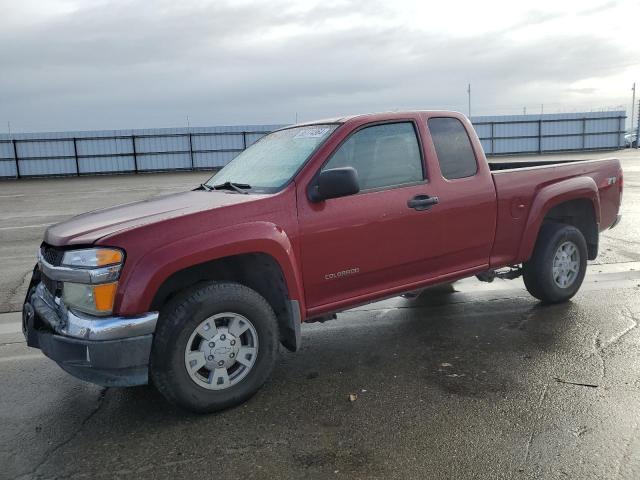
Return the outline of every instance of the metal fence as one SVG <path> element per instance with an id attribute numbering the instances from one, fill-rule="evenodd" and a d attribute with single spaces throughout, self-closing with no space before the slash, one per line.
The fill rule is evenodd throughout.
<path id="1" fill-rule="evenodd" d="M 0 135 L 0 178 L 17 178 L 35 176 L 59 176 L 176 170 L 207 170 L 223 166 L 240 152 L 266 134 L 283 125 L 244 125 L 246 126 L 102 131 L 94 132 L 36 133 L 17 134 L 11 137 Z M 624 144 L 625 111 L 562 114 L 474 117 L 472 121 L 487 155 L 555 152 L 622 148 Z"/>
<path id="2" fill-rule="evenodd" d="M 626 113 L 622 111 L 603 112 L 572 113 L 537 115 L 527 115 L 476 117 L 472 118 L 472 122 L 487 155 L 494 155 L 592 150 L 600 150 L 624 148 L 624 140 Z"/>
<path id="3" fill-rule="evenodd" d="M 61 176 L 112 173 L 131 173 L 176 170 L 208 170 L 223 166 L 243 150 L 279 125 L 260 125 L 260 126 L 216 127 L 185 129 L 167 129 L 101 132 L 72 132 L 57 134 L 22 134 L 10 139 L 0 137 L 0 177 Z"/>

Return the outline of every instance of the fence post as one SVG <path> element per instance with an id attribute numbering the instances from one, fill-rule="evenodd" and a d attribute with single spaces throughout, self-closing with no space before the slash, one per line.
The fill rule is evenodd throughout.
<path id="1" fill-rule="evenodd" d="M 191 169 L 193 172 L 194 168 L 194 161 L 192 143 L 192 135 L 190 131 L 188 135 L 189 145 L 190 161 L 191 165 Z"/>
<path id="2" fill-rule="evenodd" d="M 245 150 L 247 148 L 246 133 L 245 131 L 242 132 L 243 146 L 243 150 Z"/>
<path id="3" fill-rule="evenodd" d="M 541 154 L 542 152 L 542 119 L 538 120 L 538 154 Z"/>
<path id="4" fill-rule="evenodd" d="M 16 170 L 16 179 L 20 179 L 21 177 L 19 162 L 17 151 L 16 142 L 16 140 L 12 138 L 12 142 L 14 155 Z"/>
<path id="5" fill-rule="evenodd" d="M 79 165 L 77 147 L 77 140 L 74 136 L 73 140 L 74 154 L 76 169 L 76 175 L 79 176 L 80 176 Z"/>
<path id="6" fill-rule="evenodd" d="M 585 148 L 586 127 L 586 117 L 583 117 L 582 120 L 582 150 L 586 149 Z"/>
<path id="7" fill-rule="evenodd" d="M 636 149 L 640 149 L 640 118 L 638 118 L 638 124 L 636 134 Z M 638 102 L 638 111 L 640 115 L 640 99 Z"/>
<path id="8" fill-rule="evenodd" d="M 495 153 L 494 131 L 494 121 L 490 122 L 490 123 L 491 147 L 491 154 L 494 155 Z"/>
<path id="9" fill-rule="evenodd" d="M 131 136 L 132 142 L 132 149 L 134 161 L 134 172 L 137 173 L 138 173 L 138 169 L 137 156 L 136 148 L 135 135 L 132 134 Z"/>
<path id="10" fill-rule="evenodd" d="M 618 138 L 617 143 L 617 147 L 620 148 L 624 148 L 624 121 L 626 120 L 626 116 L 619 116 L 618 119 L 618 129 L 617 136 Z"/>

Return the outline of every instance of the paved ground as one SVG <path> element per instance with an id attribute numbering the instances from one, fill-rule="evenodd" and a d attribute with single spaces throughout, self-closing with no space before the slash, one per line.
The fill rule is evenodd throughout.
<path id="1" fill-rule="evenodd" d="M 276 478 L 640 478 L 640 328 L 640 154 L 620 152 L 626 174 L 622 225 L 603 236 L 601 256 L 590 268 L 585 284 L 575 300 L 565 305 L 541 308 L 524 290 L 521 281 L 480 284 L 470 279 L 456 284 L 456 293 L 433 293 L 417 300 L 393 299 L 342 313 L 336 321 L 303 326 L 303 350 L 297 354 L 283 353 L 272 379 L 248 404 L 213 416 L 194 416 L 171 408 L 152 388 L 103 389 L 73 379 L 37 352 L 25 347 L 16 313 L 0 314 L 0 479 L 78 477 L 169 478 L 184 476 Z M 9 182 L 0 182 L 0 254 L 6 263 L 0 278 L 0 306 L 8 312 L 21 304 L 25 277 L 46 224 L 59 221 L 77 212 L 185 188 L 205 180 L 208 174 L 191 173 Z M 355 403 L 347 400 L 350 393 L 359 395 Z"/>

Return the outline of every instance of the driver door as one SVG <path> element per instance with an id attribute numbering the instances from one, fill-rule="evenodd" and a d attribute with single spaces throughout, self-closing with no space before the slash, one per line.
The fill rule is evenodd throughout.
<path id="1" fill-rule="evenodd" d="M 409 205 L 414 197 L 429 195 L 429 185 L 426 179 L 422 152 L 415 123 L 407 120 L 381 124 L 366 125 L 352 133 L 332 155 L 321 169 L 328 169 L 349 166 L 357 170 L 361 192 L 357 194 L 311 203 L 302 188 L 299 192 L 299 216 L 302 265 L 307 307 L 312 309 L 377 292 L 424 278 L 424 272 L 429 270 L 430 252 L 437 252 L 442 241 L 435 224 L 437 205 L 432 209 L 417 209 Z"/>

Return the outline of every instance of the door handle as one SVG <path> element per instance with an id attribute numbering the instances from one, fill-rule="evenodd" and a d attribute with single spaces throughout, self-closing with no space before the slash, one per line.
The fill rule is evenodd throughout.
<path id="1" fill-rule="evenodd" d="M 410 208 L 412 208 L 418 211 L 428 210 L 433 206 L 439 203 L 439 198 L 436 196 L 418 195 L 408 200 L 407 205 Z"/>

